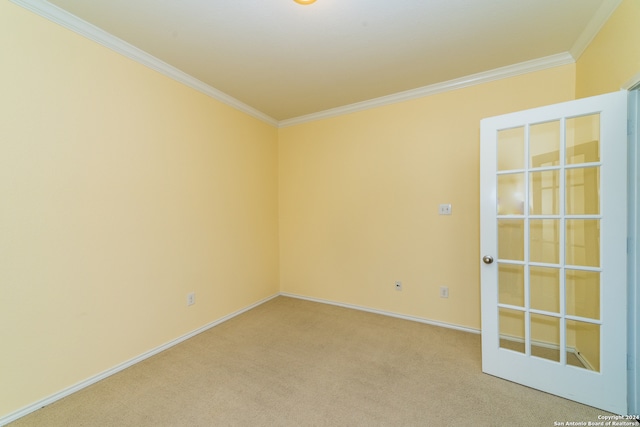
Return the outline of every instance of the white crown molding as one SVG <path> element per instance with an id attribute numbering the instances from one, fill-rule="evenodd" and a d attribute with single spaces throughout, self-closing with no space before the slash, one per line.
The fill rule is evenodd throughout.
<path id="1" fill-rule="evenodd" d="M 117 52 L 191 88 L 273 126 L 278 126 L 278 121 L 248 105 L 212 87 L 134 46 L 83 20 L 44 0 L 9 0 L 15 4 L 33 12 L 38 15 Z"/>
<path id="2" fill-rule="evenodd" d="M 602 4 L 569 51 L 573 58 L 577 61 L 610 17 L 623 0 L 604 0 Z"/>
<path id="3" fill-rule="evenodd" d="M 276 127 L 285 127 L 338 116 L 463 88 L 528 73 L 568 64 L 574 63 L 621 2 L 623 0 L 605 0 L 597 12 L 570 51 L 467 76 L 344 106 L 279 121 L 248 105 L 216 89 L 124 41 L 44 0 L 10 0 L 11 2 L 100 44 L 225 104 Z"/>
<path id="4" fill-rule="evenodd" d="M 201 333 L 263 304 L 279 296 L 279 292 L 275 294 L 207 324 L 173 340 L 122 363 L 54 394 L 31 404 L 19 410 L 0 418 L 0 426 L 3 426 L 57 401 L 121 371 L 191 338 Z"/>
<path id="5" fill-rule="evenodd" d="M 284 127 L 296 125 L 312 121 L 329 118 L 382 106 L 419 98 L 489 82 L 564 65 L 575 63 L 574 58 L 566 52 L 495 69 L 452 80 L 373 99 L 294 118 L 280 121 L 278 127 Z"/>

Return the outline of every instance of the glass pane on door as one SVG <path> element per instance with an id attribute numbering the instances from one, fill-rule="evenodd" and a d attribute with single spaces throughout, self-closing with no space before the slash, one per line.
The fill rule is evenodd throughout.
<path id="1" fill-rule="evenodd" d="M 600 267 L 600 221 L 597 219 L 567 219 L 566 224 L 566 264 L 577 266 Z"/>
<path id="2" fill-rule="evenodd" d="M 499 259 L 507 260 L 524 261 L 524 221 L 517 219 L 505 219 L 498 221 L 498 236 L 499 250 L 498 255 Z"/>
<path id="3" fill-rule="evenodd" d="M 529 128 L 529 168 L 535 168 L 559 165 L 560 157 L 559 155 L 561 143 L 561 122 L 558 120 L 555 121 L 531 125 Z"/>
<path id="4" fill-rule="evenodd" d="M 499 301 L 501 304 L 524 307 L 524 266 L 520 265 L 506 264 L 500 263 L 498 267 L 498 283 Z"/>
<path id="5" fill-rule="evenodd" d="M 560 221 L 555 219 L 530 219 L 530 261 L 542 263 L 558 264 L 560 259 Z"/>
<path id="6" fill-rule="evenodd" d="M 582 168 L 567 169 L 566 174 L 566 213 L 569 215 L 598 215 L 600 212 L 599 190 L 600 186 L 600 167 L 586 167 Z"/>
<path id="7" fill-rule="evenodd" d="M 510 174 L 499 175 L 497 184 L 498 200 L 497 209 L 499 215 L 520 215 L 524 214 L 524 207 L 525 201 L 524 196 L 525 187 L 524 180 L 525 178 L 523 173 L 516 173 Z"/>
<path id="8" fill-rule="evenodd" d="M 560 363 L 560 318 L 537 314 L 531 314 L 531 355 Z"/>
<path id="9" fill-rule="evenodd" d="M 566 119 L 566 163 L 570 164 L 591 163 L 600 161 L 600 114 L 589 115 L 571 118 Z"/>
<path id="10" fill-rule="evenodd" d="M 530 172 L 529 195 L 529 213 L 532 215 L 556 215 L 560 214 L 559 197 L 560 182 L 558 170 L 546 170 L 548 171 Z"/>
<path id="11" fill-rule="evenodd" d="M 525 312 L 511 309 L 501 308 L 499 310 L 499 325 L 500 347 L 506 349 L 516 351 L 521 353 L 525 353 Z"/>
<path id="12" fill-rule="evenodd" d="M 567 338 L 567 357 L 575 356 L 579 358 L 581 366 L 578 367 L 598 372 L 600 371 L 600 325 L 580 321 L 566 320 Z"/>
<path id="13" fill-rule="evenodd" d="M 497 144 L 498 148 L 497 152 L 498 156 L 497 161 L 497 168 L 499 171 L 510 170 L 519 170 L 524 168 L 524 148 L 524 127 L 518 127 L 518 128 L 499 130 L 497 137 Z"/>
<path id="14" fill-rule="evenodd" d="M 532 266 L 529 268 L 530 272 L 529 289 L 530 287 L 530 306 L 532 309 L 556 313 L 560 313 L 560 268 L 536 267 Z"/>
<path id="15" fill-rule="evenodd" d="M 595 271 L 567 270 L 566 271 L 566 311 L 568 315 L 588 318 L 596 320 L 600 320 L 600 272 Z"/>

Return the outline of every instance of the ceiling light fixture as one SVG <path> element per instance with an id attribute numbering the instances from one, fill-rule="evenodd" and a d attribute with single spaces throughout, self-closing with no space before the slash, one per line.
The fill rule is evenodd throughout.
<path id="1" fill-rule="evenodd" d="M 303 5 L 309 5 L 315 2 L 317 0 L 293 0 L 297 3 Z"/>

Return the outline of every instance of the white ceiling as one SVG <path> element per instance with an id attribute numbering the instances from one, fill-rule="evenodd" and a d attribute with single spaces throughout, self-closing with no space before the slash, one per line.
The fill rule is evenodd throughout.
<path id="1" fill-rule="evenodd" d="M 51 0 L 49 2 L 146 52 L 214 88 L 278 121 L 286 120 L 443 82 L 527 61 L 568 52 L 575 60 L 620 0 L 317 0 L 313 5 L 303 6 L 287 0 Z"/>

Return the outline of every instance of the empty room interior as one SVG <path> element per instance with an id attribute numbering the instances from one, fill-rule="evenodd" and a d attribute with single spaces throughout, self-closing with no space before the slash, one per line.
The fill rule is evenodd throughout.
<path id="1" fill-rule="evenodd" d="M 370 2 L 323 0 L 305 6 L 289 0 L 248 1 L 237 10 L 223 2 L 209 2 L 211 13 L 237 13 L 223 20 L 159 10 L 167 5 L 143 1 L 132 20 L 119 17 L 118 2 L 8 0 L 0 2 L 0 365 L 0 425 L 23 420 L 133 368 L 233 322 L 271 307 L 314 312 L 325 306 L 329 317 L 341 312 L 354 322 L 393 331 L 374 316 L 396 320 L 400 328 L 436 328 L 455 335 L 451 342 L 472 340 L 477 351 L 459 357 L 480 374 L 481 291 L 480 122 L 485 118 L 615 92 L 640 79 L 640 0 L 545 1 L 541 2 L 483 1 L 490 16 L 524 20 L 533 28 L 519 39 L 522 25 L 484 26 L 477 15 L 447 22 L 430 42 L 393 46 L 394 33 L 386 24 L 401 15 L 395 8 L 418 9 L 404 27 L 421 35 L 424 4 L 444 2 Z M 230 35 L 207 51 L 205 35 L 194 28 L 203 23 Z M 240 35 L 232 33 L 245 14 L 257 23 Z M 412 51 L 427 72 L 413 72 L 404 52 Z M 419 363 L 435 365 L 454 356 L 444 350 Z M 477 42 L 463 52 L 437 48 L 446 39 L 458 47 Z M 253 340 L 279 343 L 281 337 L 264 332 Z M 290 424 L 269 418 L 273 425 L 324 425 L 299 419 Z M 548 15 L 563 12 L 562 19 L 545 19 L 538 5 L 548 7 Z M 202 41 L 191 49 L 180 43 L 189 37 Z M 169 15 L 177 25 L 158 28 Z M 183 4 L 204 7 L 207 2 L 193 0 Z M 318 41 L 320 27 L 331 44 Z M 157 32 L 144 33 L 154 21 Z M 281 45 L 265 46 L 274 37 Z M 454 1 L 459 9 L 470 2 Z M 150 20 L 135 26 L 141 16 Z"/>

